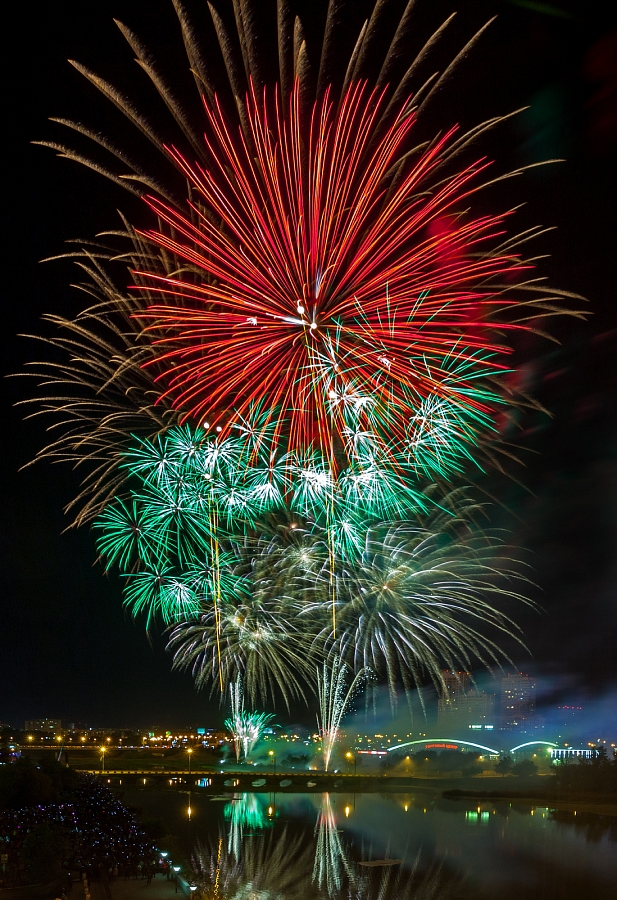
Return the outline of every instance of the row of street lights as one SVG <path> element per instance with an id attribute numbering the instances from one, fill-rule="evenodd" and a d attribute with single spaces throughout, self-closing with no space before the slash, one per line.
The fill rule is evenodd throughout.
<path id="1" fill-rule="evenodd" d="M 354 770 L 354 775 L 357 775 L 357 754 L 354 754 L 348 751 L 345 755 L 346 759 L 351 763 L 353 760 Z M 103 745 L 100 747 L 101 757 L 101 768 L 103 775 L 105 772 L 105 753 L 108 748 Z M 276 775 L 276 757 L 274 749 L 268 752 L 272 766 L 273 775 Z M 188 764 L 188 773 L 191 774 L 191 757 L 193 752 L 193 748 L 187 748 Z"/>
<path id="2" fill-rule="evenodd" d="M 99 748 L 101 755 L 101 768 L 103 775 L 105 772 L 105 753 L 108 748 L 103 745 Z M 188 768 L 189 776 L 191 773 L 191 755 L 193 752 L 193 748 L 187 748 L 188 760 Z"/>

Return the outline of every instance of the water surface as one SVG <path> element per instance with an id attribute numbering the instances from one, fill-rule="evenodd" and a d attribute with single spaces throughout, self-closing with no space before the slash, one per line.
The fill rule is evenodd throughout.
<path id="1" fill-rule="evenodd" d="M 578 900 L 601 891 L 610 897 L 617 879 L 617 817 L 572 810 L 561 811 L 520 801 L 447 800 L 430 791 L 401 794 L 305 794 L 231 793 L 213 796 L 198 790 L 190 792 L 126 792 L 124 802 L 141 808 L 145 816 L 161 818 L 186 853 L 194 858 L 204 896 L 216 896 L 222 900 L 308 900 L 325 897 L 334 900 L 415 900 L 498 897 L 507 900 Z"/>

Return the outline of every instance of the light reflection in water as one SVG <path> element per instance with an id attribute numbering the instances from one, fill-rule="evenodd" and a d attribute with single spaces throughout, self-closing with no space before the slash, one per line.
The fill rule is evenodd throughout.
<path id="1" fill-rule="evenodd" d="M 272 829 L 272 820 L 266 815 L 261 794 L 235 794 L 224 810 L 227 834 L 211 842 L 198 842 L 192 859 L 198 898 L 204 900 L 345 900 L 454 900 L 453 887 L 460 886 L 460 878 L 453 876 L 439 865 L 422 866 L 419 852 L 411 868 L 400 865 L 386 866 L 382 860 L 371 860 L 367 863 L 353 862 L 345 845 L 346 837 L 338 827 L 335 802 L 329 793 L 322 794 L 312 839 L 308 831 L 293 836 L 286 825 L 278 835 Z M 343 809 L 345 817 L 349 816 L 350 806 Z"/>
<path id="2" fill-rule="evenodd" d="M 142 809 L 144 815 L 168 823 L 177 853 L 183 853 L 187 862 L 199 839 L 204 863 L 197 881 L 202 887 L 195 895 L 201 900 L 383 900 L 462 900 L 579 900 L 584 896 L 612 896 L 617 865 L 617 815 L 576 808 L 558 810 L 531 801 L 447 799 L 436 791 L 383 794 L 317 793 L 227 793 L 224 798 L 210 789 L 191 792 L 192 820 L 187 819 L 187 791 L 126 791 L 126 802 Z M 362 862 L 399 857 L 403 862 L 390 868 L 361 866 Z M 317 860 L 319 829 L 322 833 L 322 858 Z M 337 870 L 341 889 L 335 886 Z M 317 883 L 321 866 L 322 886 Z"/>
<path id="3" fill-rule="evenodd" d="M 336 818 L 330 794 L 323 794 L 315 828 L 316 842 L 315 858 L 313 869 L 313 880 L 320 889 L 324 889 L 333 897 L 341 888 L 343 871 L 347 876 L 349 880 L 353 885 L 353 875 L 343 847 L 337 827 Z"/>
<path id="4" fill-rule="evenodd" d="M 250 793 L 234 794 L 233 798 L 224 808 L 224 816 L 229 824 L 227 839 L 227 851 L 237 859 L 241 858 L 241 850 L 245 829 L 252 831 L 258 831 L 264 828 L 268 823 L 261 803 L 259 794 Z"/>
<path id="5" fill-rule="evenodd" d="M 311 892 L 310 872 L 311 851 L 301 836 L 291 837 L 286 829 L 276 837 L 272 831 L 245 837 L 238 848 L 239 854 L 229 852 L 222 837 L 214 844 L 198 842 L 192 861 L 198 887 L 197 896 L 203 900 L 214 898 L 218 900 L 309 900 L 316 895 Z"/>

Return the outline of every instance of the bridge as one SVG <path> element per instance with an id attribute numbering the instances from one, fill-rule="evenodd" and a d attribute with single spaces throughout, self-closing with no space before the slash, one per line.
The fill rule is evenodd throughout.
<path id="1" fill-rule="evenodd" d="M 414 788 L 446 777 L 415 777 L 411 775 L 382 773 L 374 771 L 365 773 L 309 771 L 297 771 L 261 772 L 253 770 L 226 771 L 179 768 L 166 768 L 164 764 L 149 768 L 102 768 L 80 770 L 116 783 L 126 779 L 143 785 L 167 783 L 177 786 L 185 784 L 190 788 L 194 787 L 213 790 L 239 789 L 245 791 L 313 790 L 318 791 L 344 790 L 355 791 Z M 390 753 L 408 748 L 420 748 L 440 750 L 464 750 L 468 748 L 499 757 L 505 753 L 511 754 L 534 747 L 555 749 L 558 745 L 553 742 L 542 740 L 524 742 L 507 751 L 494 748 L 471 741 L 454 738 L 425 738 L 420 740 L 408 741 L 387 748 L 386 753 Z"/>
<path id="2" fill-rule="evenodd" d="M 123 780 L 140 785 L 168 784 L 186 789 L 203 789 L 213 791 L 241 790 L 246 792 L 259 791 L 272 792 L 285 791 L 359 791 L 382 790 L 390 788 L 403 789 L 417 787 L 434 779 L 376 773 L 358 774 L 335 772 L 299 771 L 270 773 L 248 772 L 206 772 L 183 769 L 165 770 L 107 769 L 103 772 L 99 769 L 85 769 L 79 770 L 96 776 L 112 784 L 117 784 Z"/>

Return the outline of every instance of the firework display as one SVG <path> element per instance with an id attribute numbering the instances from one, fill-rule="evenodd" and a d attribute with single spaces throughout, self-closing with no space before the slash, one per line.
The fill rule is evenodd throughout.
<path id="1" fill-rule="evenodd" d="M 356 671 L 366 668 L 386 677 L 393 691 L 398 681 L 410 690 L 426 671 L 437 684 L 442 666 L 468 667 L 472 656 L 494 663 L 499 649 L 477 626 L 478 621 L 513 636 L 517 628 L 497 607 L 507 598 L 524 599 L 507 581 L 517 576 L 500 557 L 500 540 L 473 524 L 480 511 L 460 489 L 443 496 L 424 490 L 420 507 L 411 491 L 397 495 L 392 485 L 362 481 L 352 497 L 315 487 L 308 488 L 300 472 L 297 495 L 282 473 L 271 481 L 260 453 L 231 438 L 209 440 L 201 430 L 193 432 L 183 425 L 125 455 L 133 489 L 130 498 L 111 502 L 96 522 L 99 550 L 106 561 L 119 567 L 125 581 L 125 601 L 131 612 L 161 619 L 172 627 L 169 644 L 177 668 L 191 669 L 198 685 L 222 688 L 242 677 L 252 702 L 269 700 L 278 689 L 286 699 L 304 695 L 303 684 L 315 685 L 314 668 L 321 657 L 346 660 Z M 396 501 L 406 520 L 383 518 Z"/>
<path id="2" fill-rule="evenodd" d="M 259 740 L 267 724 L 275 717 L 271 714 L 254 712 L 250 713 L 244 709 L 244 699 L 241 681 L 239 677 L 230 688 L 232 716 L 225 721 L 225 726 L 230 732 L 233 738 L 237 763 L 242 758 L 247 759 Z"/>
<path id="3" fill-rule="evenodd" d="M 205 108 L 212 133 L 210 169 L 194 170 L 180 156 L 175 159 L 192 186 L 194 222 L 151 198 L 147 200 L 170 233 L 150 231 L 145 236 L 199 272 L 199 283 L 140 272 L 151 290 L 166 299 L 141 315 L 157 349 L 164 395 L 186 418 L 225 434 L 257 406 L 264 422 L 252 434 L 267 434 L 296 460 L 312 459 L 330 477 L 339 464 L 362 457 L 390 469 L 401 459 L 414 469 L 414 447 L 422 445 L 424 467 L 448 472 L 488 428 L 494 427 L 491 412 L 502 398 L 485 382 L 507 367 L 497 359 L 507 348 L 496 339 L 497 330 L 520 327 L 505 320 L 509 310 L 519 304 L 505 287 L 527 269 L 515 256 L 488 248 L 504 227 L 501 217 L 453 218 L 450 227 L 435 235 L 430 223 L 444 221 L 473 194 L 487 163 L 479 162 L 449 177 L 434 174 L 450 148 L 450 133 L 415 158 L 408 171 L 383 199 L 384 181 L 414 127 L 415 116 L 403 102 L 391 126 L 374 143 L 374 125 L 384 105 L 383 91 L 369 93 L 362 83 L 352 85 L 336 109 L 328 93 L 312 108 L 308 147 L 303 148 L 298 81 L 294 83 L 288 114 L 278 103 L 269 115 L 267 97 L 262 108 L 253 93 L 246 101 L 250 135 L 239 148 L 219 106 Z M 425 452 L 439 430 L 450 448 L 441 454 Z M 212 223 L 225 220 L 229 232 Z M 198 202 L 214 216 L 199 213 Z"/>
<path id="4" fill-rule="evenodd" d="M 475 197 L 500 178 L 485 157 L 469 156 L 474 140 L 504 119 L 493 118 L 463 133 L 453 124 L 424 140 L 422 117 L 484 28 L 442 70 L 417 83 L 416 76 L 450 20 L 405 60 L 414 3 L 410 1 L 391 35 L 380 35 L 380 1 L 342 68 L 335 49 L 341 26 L 337 3 L 329 3 L 322 45 L 309 55 L 301 23 L 284 0 L 278 1 L 278 71 L 271 78 L 259 49 L 257 8 L 248 0 L 233 3 L 237 35 L 213 5 L 209 8 L 230 84 L 217 86 L 183 4 L 173 0 L 200 97 L 201 119 L 193 121 L 173 95 L 138 36 L 119 26 L 176 123 L 176 136 L 165 140 L 124 94 L 82 66 L 74 64 L 162 154 L 173 176 L 168 187 L 97 131 L 72 121 L 57 120 L 129 168 L 122 173 L 60 143 L 43 142 L 143 198 L 151 225 L 137 230 L 124 218 L 121 230 L 84 245 L 78 260 L 95 303 L 74 320 L 48 317 L 60 333 L 48 340 L 65 355 L 31 370 L 41 385 L 39 411 L 56 417 L 55 439 L 40 455 L 74 462 L 86 473 L 74 505 L 77 524 L 92 523 L 101 559 L 120 573 L 126 607 L 150 627 L 162 622 L 175 668 L 191 670 L 196 683 L 232 695 L 231 729 L 238 759 L 248 756 L 269 716 L 244 711 L 243 690 L 252 702 L 319 695 L 326 771 L 349 696 L 368 672 L 408 691 L 428 677 L 439 684 L 442 668 L 495 663 L 501 652 L 486 630 L 521 638 L 503 603 L 524 600 L 499 537 L 479 527 L 480 512 L 463 479 L 512 455 L 499 430 L 514 407 L 535 405 L 508 380 L 517 333 L 562 310 L 565 293 L 545 288 L 520 250 L 539 230 L 510 233 L 511 211 L 488 213 Z M 129 266 L 130 287 L 117 288 L 113 267 Z M 173 188 L 180 174 L 185 196 Z"/>
<path id="5" fill-rule="evenodd" d="M 324 770 L 328 771 L 334 747 L 336 743 L 342 719 L 355 692 L 363 680 L 370 676 L 370 670 L 360 669 L 353 678 L 349 687 L 347 687 L 347 666 L 335 656 L 330 667 L 324 663 L 322 672 L 317 671 L 317 690 L 320 712 L 317 717 L 317 723 L 322 742 Z"/>

